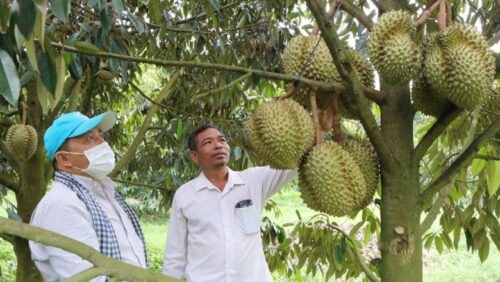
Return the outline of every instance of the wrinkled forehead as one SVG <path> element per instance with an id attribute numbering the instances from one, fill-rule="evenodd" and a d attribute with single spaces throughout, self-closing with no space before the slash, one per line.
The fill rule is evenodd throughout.
<path id="1" fill-rule="evenodd" d="M 214 128 L 209 128 L 205 130 L 197 135 L 196 138 L 197 143 L 204 141 L 202 140 L 210 139 L 214 139 L 218 138 L 225 137 L 223 133 L 222 133 L 218 130 Z"/>

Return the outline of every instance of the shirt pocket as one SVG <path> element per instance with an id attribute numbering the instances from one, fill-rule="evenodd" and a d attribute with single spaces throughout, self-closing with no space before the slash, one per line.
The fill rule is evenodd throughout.
<path id="1" fill-rule="evenodd" d="M 256 233 L 260 231 L 260 219 L 256 208 L 254 205 L 240 208 L 235 208 L 235 212 L 236 220 L 241 232 L 244 234 L 252 234 Z"/>

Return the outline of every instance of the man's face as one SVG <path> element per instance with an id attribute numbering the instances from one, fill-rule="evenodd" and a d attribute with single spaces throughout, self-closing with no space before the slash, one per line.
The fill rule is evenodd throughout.
<path id="1" fill-rule="evenodd" d="M 59 150 L 56 154 L 56 158 L 59 164 L 64 167 L 70 168 L 75 167 L 83 169 L 87 168 L 89 166 L 89 162 L 85 155 L 81 154 L 69 154 L 64 152 L 80 153 L 84 153 L 83 152 L 105 142 L 103 135 L 100 129 L 95 128 L 90 131 L 84 134 L 67 140 L 63 148 Z"/>
<path id="2" fill-rule="evenodd" d="M 190 155 L 192 160 L 196 163 L 202 168 L 217 168 L 226 166 L 229 160 L 230 152 L 230 148 L 228 144 L 224 135 L 215 128 L 209 128 L 197 135 L 196 139 L 197 143 L 196 151 L 190 151 Z"/>

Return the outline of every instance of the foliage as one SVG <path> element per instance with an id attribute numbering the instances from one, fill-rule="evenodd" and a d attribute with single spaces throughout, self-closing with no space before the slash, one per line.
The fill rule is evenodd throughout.
<path id="1" fill-rule="evenodd" d="M 36 127 L 39 137 L 59 113 L 77 110 L 90 115 L 110 109 L 117 111 L 120 121 L 107 136 L 120 158 L 125 155 L 143 125 L 148 129 L 140 144 L 116 179 L 130 204 L 145 214 L 167 211 L 175 191 L 181 184 L 200 173 L 188 157 L 185 143 L 188 133 L 202 123 L 213 123 L 226 134 L 232 148 L 230 166 L 239 169 L 261 164 L 249 145 L 244 131 L 246 118 L 257 105 L 283 93 L 288 79 L 269 75 L 282 74 L 281 53 L 293 35 L 312 32 L 312 14 L 303 1 L 193 1 L 77 0 L 71 1 L 18 0 L 0 2 L 0 133 L 3 139 L 9 126 L 20 122 L 24 112 L 22 105 L 27 104 L 28 123 Z M 268 245 L 267 254 L 272 268 L 292 277 L 303 264 L 309 273 L 322 271 L 328 276 L 357 276 L 362 272 L 352 253 L 361 246 L 353 234 L 362 229 L 366 239 L 374 236 L 381 241 L 391 238 L 393 225 L 385 211 L 397 213 L 404 222 L 409 214 L 418 226 L 421 213 L 425 217 L 424 224 L 432 223 L 439 216 L 440 229 L 426 233 L 426 228 L 415 227 L 417 249 L 433 244 L 437 249 L 456 248 L 461 240 L 484 261 L 493 245 L 500 249 L 499 158 L 499 132 L 488 142 L 474 143 L 486 127 L 481 121 L 482 112 L 450 111 L 437 120 L 414 113 L 409 96 L 409 84 L 394 90 L 379 80 L 381 92 L 388 97 L 382 107 L 374 106 L 364 114 L 373 116 L 377 123 L 370 127 L 365 122 L 349 122 L 366 132 L 377 148 L 381 141 L 392 149 L 381 160 L 420 154 L 415 164 L 403 164 L 393 171 L 383 166 L 383 180 L 375 204 L 352 217 L 357 219 L 348 236 L 338 234 L 332 219 L 319 216 L 313 221 L 301 220 L 290 234 L 282 227 L 267 220 L 262 231 Z M 0 193 L 7 188 L 17 193 L 17 210 L 11 207 L 11 217 L 17 212 L 22 220 L 28 221 L 36 203 L 44 193 L 52 172 L 51 165 L 40 148 L 34 158 L 22 163 L 8 152 L 0 140 Z M 364 44 L 374 21 L 386 9 L 405 9 L 416 16 L 435 1 L 381 1 L 366 1 L 343 1 L 339 11 L 332 16 L 336 32 L 344 43 L 351 43 L 360 54 L 365 54 Z M 452 0 L 449 4 L 451 20 L 469 23 L 479 27 L 487 38 L 498 41 L 500 6 L 498 1 L 474 1 Z M 181 73 L 181 78 L 150 121 L 146 122 L 155 100 L 176 69 Z M 437 14 L 435 11 L 416 36 L 420 42 L 425 31 L 435 31 Z M 242 66 L 244 71 L 228 71 L 227 66 Z M 393 257 L 387 249 L 382 254 L 383 262 Z M 341 86 L 350 89 L 354 84 L 345 79 Z M 414 259 L 411 266 L 418 272 L 418 260 Z M 389 206 L 387 198 L 401 200 Z M 429 148 L 416 146 L 423 139 Z M 420 199 L 410 203 L 410 193 Z M 152 67 L 152 59 L 163 68 Z M 402 111 L 394 111 L 394 105 L 401 106 Z M 29 259 L 29 252 L 18 255 Z M 413 182 L 405 182 L 410 174 Z M 373 138 L 380 132 L 382 139 Z M 439 188 L 446 181 L 446 189 Z M 462 161 L 462 155 L 471 157 Z M 333 36 L 324 32 L 322 37 Z"/>

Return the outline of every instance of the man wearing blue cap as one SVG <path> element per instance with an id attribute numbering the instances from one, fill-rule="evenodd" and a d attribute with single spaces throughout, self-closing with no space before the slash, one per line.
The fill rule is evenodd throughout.
<path id="1" fill-rule="evenodd" d="M 95 248 L 105 255 L 146 269 L 148 263 L 144 237 L 137 216 L 115 191 L 113 181 L 105 176 L 113 170 L 115 163 L 115 155 L 108 143 L 104 141 L 102 133 L 110 129 L 116 122 L 116 116 L 114 112 L 109 111 L 91 118 L 78 112 L 66 113 L 54 121 L 44 134 L 45 149 L 56 170 L 52 188 L 42 199 L 35 210 L 31 219 L 31 224 L 66 236 L 82 242 Z M 30 241 L 30 247 L 33 260 L 46 281 L 59 281 L 92 267 L 92 264 L 76 255 L 57 248 L 46 246 Z M 97 277 L 94 281 L 105 281 L 107 277 Z"/>

